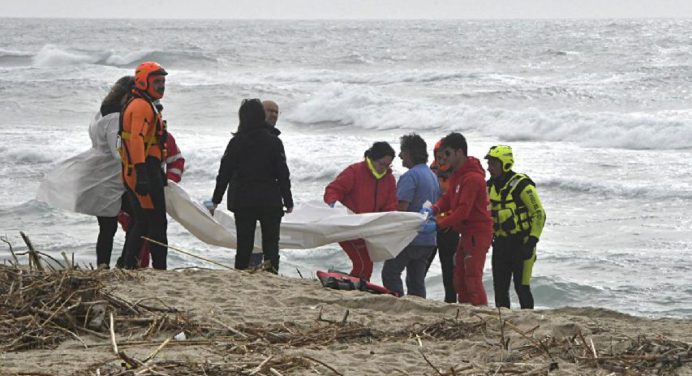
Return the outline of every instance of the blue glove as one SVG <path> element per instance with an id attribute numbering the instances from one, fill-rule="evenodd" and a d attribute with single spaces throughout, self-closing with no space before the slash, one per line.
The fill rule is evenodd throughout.
<path id="1" fill-rule="evenodd" d="M 335 206 L 335 202 L 331 202 L 333 203 L 328 203 L 328 205 L 330 208 L 334 208 Z"/>
<path id="2" fill-rule="evenodd" d="M 427 219 L 421 226 L 419 230 L 420 233 L 429 234 L 434 232 L 437 230 L 437 226 L 436 222 L 432 219 Z"/>
<path id="3" fill-rule="evenodd" d="M 211 199 L 208 199 L 203 201 L 203 206 L 209 210 L 212 210 L 210 209 L 214 208 L 214 204 Z"/>
<path id="4" fill-rule="evenodd" d="M 217 206 L 211 199 L 210 199 L 202 201 L 204 202 L 202 203 L 212 216 L 214 215 L 214 212 Z"/>
<path id="5" fill-rule="evenodd" d="M 432 208 L 430 207 L 424 207 L 418 212 L 421 214 L 426 214 L 428 218 L 432 218 L 434 216 L 434 212 Z"/>

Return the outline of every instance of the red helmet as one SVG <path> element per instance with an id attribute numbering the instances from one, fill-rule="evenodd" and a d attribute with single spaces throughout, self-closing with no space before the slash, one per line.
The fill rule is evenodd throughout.
<path id="1" fill-rule="evenodd" d="M 443 139 L 441 139 L 435 144 L 434 148 L 434 152 L 436 152 L 443 147 L 442 146 Z"/>
<path id="2" fill-rule="evenodd" d="M 140 90 L 148 93 L 152 98 L 156 99 L 160 99 L 163 95 L 150 88 L 149 81 L 152 76 L 158 76 L 156 75 L 164 76 L 168 74 L 158 63 L 154 62 L 145 62 L 136 67 L 135 74 L 135 87 Z"/>

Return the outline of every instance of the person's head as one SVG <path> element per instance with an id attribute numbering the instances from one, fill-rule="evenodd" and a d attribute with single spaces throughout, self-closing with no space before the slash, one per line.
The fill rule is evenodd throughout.
<path id="1" fill-rule="evenodd" d="M 499 178 L 511 170 L 514 162 L 513 152 L 510 146 L 504 145 L 497 145 L 491 147 L 485 157 L 488 162 L 488 171 L 493 179 Z"/>
<path id="2" fill-rule="evenodd" d="M 278 120 L 279 111 L 279 107 L 277 103 L 270 100 L 266 100 L 262 102 L 265 112 L 266 121 L 270 126 L 274 127 Z"/>
<path id="3" fill-rule="evenodd" d="M 237 132 L 240 133 L 247 131 L 251 129 L 261 127 L 266 124 L 264 108 L 260 99 L 254 98 L 252 99 L 243 99 L 238 112 L 239 118 L 239 123 Z"/>
<path id="4" fill-rule="evenodd" d="M 454 170 L 456 170 L 462 166 L 467 160 L 467 153 L 468 149 L 466 139 L 461 133 L 453 132 L 444 137 L 442 140 L 441 150 L 443 154 L 442 164 L 447 164 Z"/>
<path id="5" fill-rule="evenodd" d="M 418 134 L 413 133 L 411 134 L 405 135 L 400 138 L 401 149 L 399 156 L 402 160 L 402 165 L 407 168 L 410 168 L 418 164 L 427 163 L 428 158 L 427 145 L 423 139 Z"/>
<path id="6" fill-rule="evenodd" d="M 376 142 L 365 152 L 364 156 L 370 159 L 376 171 L 381 174 L 386 172 L 390 166 L 395 156 L 395 152 L 388 142 Z"/>
<path id="7" fill-rule="evenodd" d="M 111 88 L 109 92 L 103 100 L 101 105 L 104 107 L 122 107 L 125 103 L 129 94 L 132 89 L 134 82 L 134 76 L 124 76 L 119 79 L 116 82 Z"/>
<path id="8" fill-rule="evenodd" d="M 138 65 L 135 71 L 135 87 L 140 90 L 148 94 L 152 99 L 160 99 L 164 96 L 166 79 L 164 77 L 168 74 L 157 62 L 145 62 L 139 65 Z"/>
<path id="9" fill-rule="evenodd" d="M 440 139 L 435 145 L 433 151 L 433 156 L 439 167 L 440 166 L 445 166 L 445 157 L 444 152 L 442 149 L 442 140 L 444 139 Z"/>

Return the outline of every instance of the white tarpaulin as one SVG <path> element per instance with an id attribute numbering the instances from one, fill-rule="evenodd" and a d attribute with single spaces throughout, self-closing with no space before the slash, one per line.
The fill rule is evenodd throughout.
<path id="1" fill-rule="evenodd" d="M 121 162 L 115 149 L 119 120 L 118 113 L 113 113 L 102 117 L 99 111 L 94 117 L 89 127 L 89 134 L 92 141 L 92 148 L 68 159 L 58 162 L 46 175 L 38 188 L 37 199 L 58 208 L 95 216 L 113 217 L 118 215 L 121 207 L 121 197 L 125 190 L 121 178 Z"/>
<path id="2" fill-rule="evenodd" d="M 36 198 L 55 207 L 75 212 L 96 216 L 112 217 L 117 216 L 121 206 L 121 197 L 125 190 L 120 176 L 121 162 L 111 156 L 91 149 L 58 163 L 44 178 L 38 188 Z"/>
<path id="3" fill-rule="evenodd" d="M 408 212 L 392 212 L 357 214 L 349 213 L 346 208 L 331 208 L 320 202 L 311 202 L 295 207 L 293 213 L 284 216 L 281 224 L 280 241 L 280 249 L 309 249 L 341 241 L 361 238 L 365 240 L 371 257 L 373 261 L 382 261 L 396 257 L 415 237 L 424 218 L 423 214 Z M 173 182 L 169 181 L 165 194 L 168 214 L 200 240 L 208 244 L 229 248 L 236 248 L 236 233 L 233 215 L 226 211 L 217 209 L 213 218 L 203 205 L 191 199 L 185 190 Z M 259 227 L 255 239 L 255 248 L 261 248 L 261 237 Z"/>

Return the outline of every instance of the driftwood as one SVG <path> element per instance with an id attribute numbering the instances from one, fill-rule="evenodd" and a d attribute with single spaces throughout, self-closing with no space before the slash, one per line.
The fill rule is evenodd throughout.
<path id="1" fill-rule="evenodd" d="M 74 376 L 99 375 L 109 376 L 160 375 L 178 376 L 199 375 L 287 375 L 311 370 L 321 375 L 341 375 L 345 374 L 324 360 L 302 355 L 288 355 L 288 350 L 307 347 L 323 347 L 338 343 L 353 345 L 402 342 L 417 343 L 421 362 L 432 375 L 545 375 L 559 369 L 561 364 L 575 364 L 586 373 L 607 373 L 641 375 L 675 375 L 677 369 L 692 362 L 692 345 L 658 336 L 654 338 L 621 336 L 604 339 L 579 332 L 570 337 L 537 336 L 536 327 L 523 329 L 498 313 L 461 319 L 458 311 L 454 318 L 443 317 L 434 322 L 414 323 L 397 330 L 380 330 L 363 325 L 346 310 L 340 318 L 324 319 L 321 308 L 317 320 L 301 324 L 289 322 L 271 324 L 233 323 L 217 317 L 200 317 L 193 320 L 186 314 L 156 298 L 128 301 L 105 287 L 109 282 L 142 278 L 137 272 L 121 271 L 83 270 L 68 260 L 55 268 L 40 258 L 42 254 L 30 246 L 30 267 L 20 266 L 15 251 L 12 264 L 0 266 L 0 353 L 38 348 L 51 348 L 68 339 L 76 339 L 85 347 L 110 346 L 117 360 L 88 366 Z M 481 363 L 463 359 L 441 359 L 425 344 L 474 338 L 483 337 L 487 346 L 479 351 L 485 352 L 492 361 Z M 180 346 L 195 346 L 217 355 L 220 361 L 165 359 L 166 350 Z M 140 360 L 127 352 L 128 346 L 151 346 L 150 355 Z M 180 332 L 186 333 L 183 340 L 172 340 Z M 85 341 L 87 336 L 99 338 L 101 342 Z M 22 375 L 52 376 L 48 372 Z M 117 338 L 128 338 L 118 344 Z"/>

